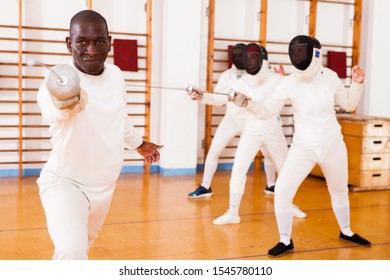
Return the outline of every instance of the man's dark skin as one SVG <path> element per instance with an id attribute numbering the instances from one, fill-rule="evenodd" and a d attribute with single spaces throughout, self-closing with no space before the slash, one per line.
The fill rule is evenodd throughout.
<path id="1" fill-rule="evenodd" d="M 92 75 L 99 75 L 103 72 L 105 63 L 107 56 L 111 49 L 111 35 L 109 37 L 107 25 L 104 19 L 91 11 L 84 11 L 77 17 L 72 20 L 70 24 L 70 36 L 66 37 L 66 44 L 69 52 L 73 54 L 74 64 L 79 71 Z"/>

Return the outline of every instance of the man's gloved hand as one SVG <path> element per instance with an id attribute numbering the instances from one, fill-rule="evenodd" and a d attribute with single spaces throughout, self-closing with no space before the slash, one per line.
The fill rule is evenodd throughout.
<path id="1" fill-rule="evenodd" d="M 248 105 L 248 101 L 251 99 L 243 93 L 236 91 L 235 92 L 232 102 L 233 101 L 234 104 L 239 107 L 247 107 Z"/>

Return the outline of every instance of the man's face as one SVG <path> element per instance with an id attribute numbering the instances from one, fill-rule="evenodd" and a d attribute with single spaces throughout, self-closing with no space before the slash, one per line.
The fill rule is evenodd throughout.
<path id="1" fill-rule="evenodd" d="M 105 24 L 98 21 L 79 21 L 72 25 L 70 32 L 70 37 L 66 37 L 66 42 L 69 52 L 73 54 L 74 64 L 77 69 L 84 73 L 92 75 L 100 75 L 104 69 L 104 64 L 111 47 L 111 36 L 108 36 L 108 32 Z"/>

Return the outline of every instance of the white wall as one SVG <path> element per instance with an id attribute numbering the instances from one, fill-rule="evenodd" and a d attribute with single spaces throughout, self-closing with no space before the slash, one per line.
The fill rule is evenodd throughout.
<path id="1" fill-rule="evenodd" d="M 205 87 L 206 79 L 208 18 L 206 14 L 208 0 L 166 0 L 162 1 L 154 0 L 153 4 L 152 59 L 152 85 L 185 87 L 190 83 Z M 164 89 L 152 89 L 151 122 L 151 141 L 164 145 L 159 166 L 160 172 L 167 175 L 194 174 L 198 163 L 203 163 L 203 149 L 201 145 L 204 135 L 204 117 L 205 107 L 189 100 L 184 91 L 176 91 Z M 389 37 L 387 35 L 390 19 L 386 13 L 390 8 L 390 0 L 365 0 L 363 9 L 361 63 L 367 73 L 365 91 L 357 112 L 368 115 L 390 117 L 390 100 L 385 81 L 386 66 L 390 64 L 390 58 L 387 54 Z M 259 35 L 259 21 L 258 14 L 260 7 L 259 0 L 216 0 L 216 16 L 215 37 L 231 37 L 257 40 Z M 309 4 L 303 1 L 283 0 L 268 1 L 268 20 L 267 39 L 273 41 L 287 41 L 297 34 L 307 34 L 308 28 L 306 17 L 309 12 Z M 70 17 L 79 10 L 86 8 L 86 1 L 61 1 L 38 0 L 24 2 L 24 22 L 30 25 L 45 25 L 53 27 L 67 27 Z M 112 30 L 130 32 L 145 32 L 145 13 L 143 7 L 146 1 L 135 1 L 117 0 L 113 1 L 95 0 L 92 7 L 105 16 Z M 352 27 L 348 27 L 348 22 L 352 17 L 350 8 L 340 10 L 320 4 L 317 24 L 318 38 L 322 43 L 332 44 L 349 44 Z M 0 12 L 0 24 L 17 24 L 17 0 L 11 0 Z M 288 55 L 270 55 L 270 61 L 288 62 Z M 271 45 L 266 46 L 271 50 L 285 52 L 287 46 Z M 5 61 L 11 59 L 0 53 L 0 60 Z M 7 37 L 6 31 L 1 30 L 1 36 Z M 15 44 L 9 41 L 10 47 Z M 0 107 L 0 111 L 8 110 Z"/>
<path id="2" fill-rule="evenodd" d="M 160 2 L 155 0 L 153 22 L 154 31 L 153 40 L 153 84 L 169 87 L 178 87 L 185 88 L 190 83 L 199 83 L 201 22 L 201 2 L 196 0 L 168 0 Z M 178 91 L 166 89 L 152 89 L 153 133 L 155 140 L 164 145 L 161 154 L 160 166 L 162 174 L 170 175 L 191 174 L 196 173 L 197 151 L 198 104 L 190 100 L 184 90 Z"/>
<path id="3" fill-rule="evenodd" d="M 358 109 L 358 113 L 371 116 L 390 117 L 390 97 L 387 80 L 388 67 L 390 64 L 390 57 L 388 53 L 390 42 L 390 38 L 388 35 L 390 24 L 390 19 L 389 15 L 390 7 L 390 1 L 386 0 L 372 0 L 370 1 L 363 1 L 363 26 L 362 35 L 361 63 L 366 72 L 366 82 L 363 99 Z"/>

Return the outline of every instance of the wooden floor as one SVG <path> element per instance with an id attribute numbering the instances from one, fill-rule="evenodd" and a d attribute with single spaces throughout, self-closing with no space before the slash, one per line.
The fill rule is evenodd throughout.
<path id="1" fill-rule="evenodd" d="M 186 195 L 193 190 L 201 180 L 202 174 L 187 176 L 163 176 L 151 173 L 149 185 L 144 186 L 142 174 L 126 174 L 121 176 L 115 192 L 112 206 L 100 236 L 90 251 L 90 259 L 101 260 L 111 259 L 119 260 L 269 260 L 267 250 L 279 241 L 273 209 L 273 197 L 264 194 L 265 177 L 263 173 L 250 171 L 245 192 L 240 209 L 241 223 L 236 225 L 227 225 L 217 226 L 212 224 L 213 219 L 224 213 L 228 206 L 228 193 L 229 171 L 218 171 L 214 178 L 213 185 L 214 196 L 210 198 L 194 200 L 187 199 Z M 372 242 L 373 246 L 369 248 L 358 247 L 338 239 L 339 230 L 330 205 L 330 201 L 324 180 L 312 177 L 308 177 L 300 188 L 294 202 L 308 214 L 307 219 L 294 219 L 293 237 L 296 251 L 278 259 L 287 260 L 390 260 L 390 190 L 359 192 L 350 192 L 351 218 L 352 230 L 360 234 Z M 29 177 L 20 181 L 16 178 L 0 179 L 0 260 L 32 260 L 51 259 L 53 246 L 48 235 L 43 211 L 34 177 Z"/>

